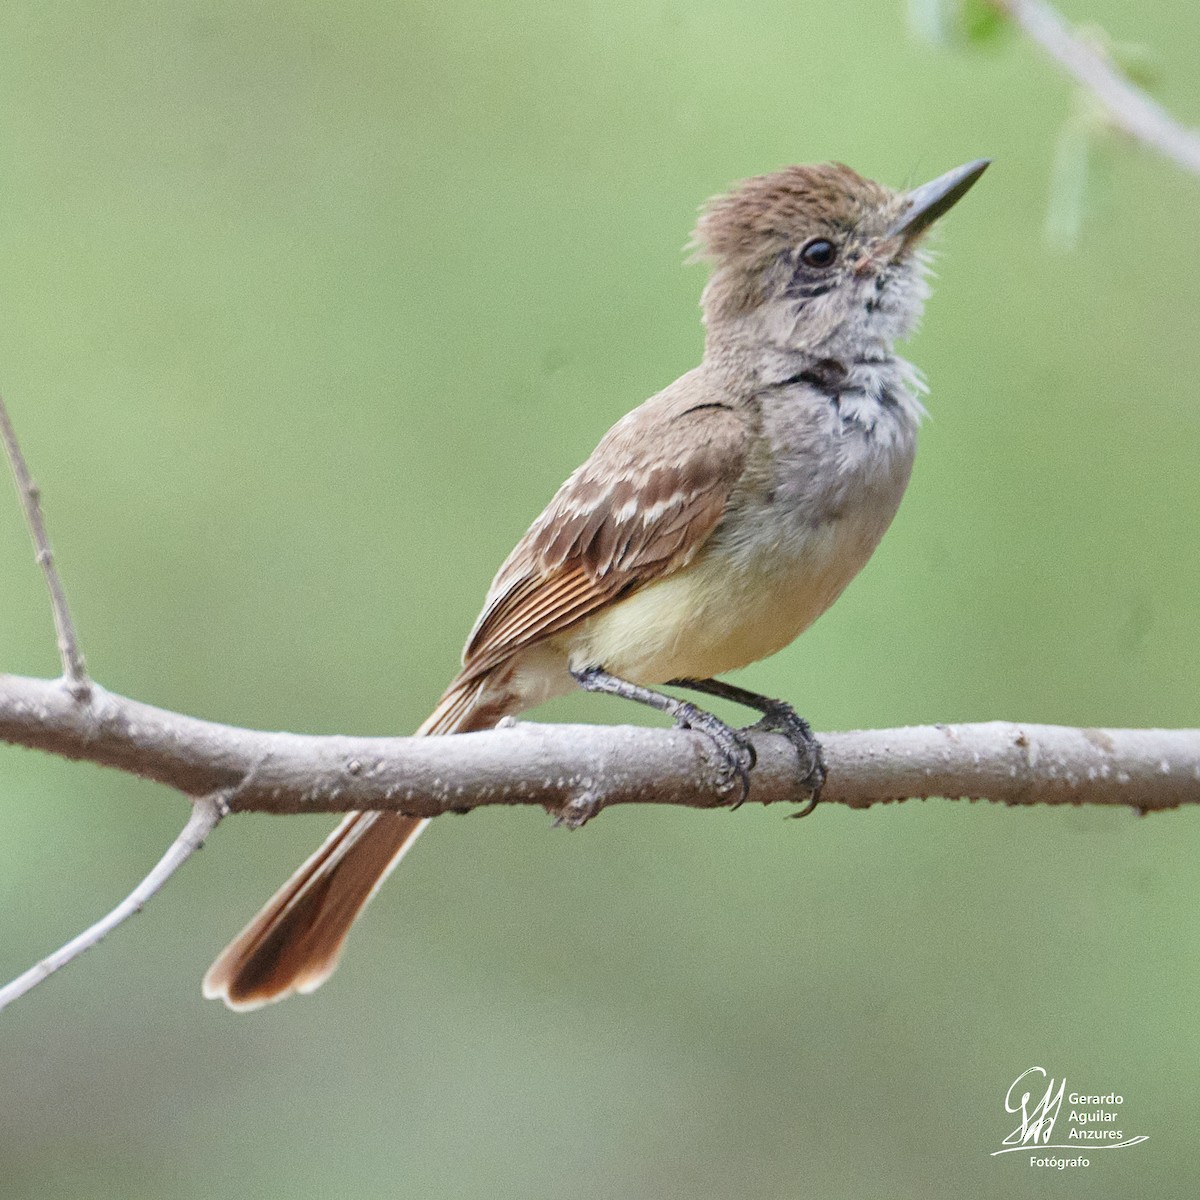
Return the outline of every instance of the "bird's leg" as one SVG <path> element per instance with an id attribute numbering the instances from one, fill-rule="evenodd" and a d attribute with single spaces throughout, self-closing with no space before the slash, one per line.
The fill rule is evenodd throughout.
<path id="1" fill-rule="evenodd" d="M 790 704 L 714 679 L 676 679 L 669 681 L 670 685 L 709 694 L 761 712 L 764 716 L 753 728 L 782 733 L 795 747 L 804 770 L 803 783 L 809 793 L 808 802 L 794 817 L 808 816 L 817 805 L 826 775 L 826 770 L 821 747 L 807 722 L 797 714 Z"/>
<path id="2" fill-rule="evenodd" d="M 712 714 L 691 703 L 618 678 L 597 666 L 570 672 L 584 690 L 613 695 L 647 705 L 674 718 L 677 725 L 704 733 L 715 745 L 723 763 L 717 786 L 723 792 L 729 789 L 735 780 L 740 784 L 740 796 L 731 806 L 736 809 L 747 797 L 750 786 L 750 772 L 756 761 L 756 754 L 753 746 L 741 732 L 731 727 Z"/>

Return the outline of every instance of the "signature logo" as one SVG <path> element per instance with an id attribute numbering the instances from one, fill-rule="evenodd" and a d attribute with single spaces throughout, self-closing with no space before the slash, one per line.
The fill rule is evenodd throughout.
<path id="1" fill-rule="evenodd" d="M 1066 1078 L 1054 1079 L 1042 1066 L 1033 1066 L 1021 1073 L 1008 1088 L 1004 1101 L 1005 1112 L 1019 1116 L 1019 1124 L 1003 1139 L 1000 1149 L 990 1152 L 993 1157 L 1014 1152 L 1052 1149 L 1084 1151 L 1130 1147 L 1148 1141 L 1148 1135 L 1128 1136 L 1118 1126 L 1125 1097 L 1117 1092 L 1100 1093 L 1068 1091 Z M 1088 1160 L 1040 1159 L 1031 1153 L 1030 1165 L 1089 1165 Z M 1060 1126 L 1060 1141 L 1053 1142 L 1054 1131 L 1066 1103 L 1065 1135 Z"/>

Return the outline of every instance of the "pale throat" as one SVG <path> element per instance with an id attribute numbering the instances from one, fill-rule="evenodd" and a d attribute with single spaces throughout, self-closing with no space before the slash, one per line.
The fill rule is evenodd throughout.
<path id="1" fill-rule="evenodd" d="M 722 270 L 714 274 L 702 300 L 706 329 L 705 366 L 720 374 L 739 391 L 776 386 L 812 371 L 818 389 L 828 393 L 843 391 L 859 394 L 874 402 L 890 396 L 910 401 L 915 418 L 924 412 L 916 398 L 926 390 L 917 370 L 894 351 L 896 343 L 909 337 L 918 324 L 928 293 L 929 258 L 919 250 L 875 273 L 850 275 L 815 296 L 798 298 L 785 290 L 740 311 L 722 303 L 731 290 Z"/>
<path id="2" fill-rule="evenodd" d="M 919 399 L 928 389 L 919 370 L 894 350 L 894 339 L 878 335 L 861 338 L 830 337 L 813 346 L 799 340 L 792 342 L 763 338 L 762 313 L 755 313 L 753 321 L 722 323 L 718 329 L 710 328 L 705 351 L 705 369 L 721 378 L 732 391 L 748 397 L 793 382 L 804 382 L 840 406 L 844 418 L 881 408 L 894 409 L 901 423 L 915 428 L 926 411 Z"/>

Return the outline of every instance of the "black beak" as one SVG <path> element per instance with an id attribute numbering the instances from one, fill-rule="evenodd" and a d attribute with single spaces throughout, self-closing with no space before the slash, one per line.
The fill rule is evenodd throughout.
<path id="1" fill-rule="evenodd" d="M 908 193 L 905 198 L 905 206 L 900 215 L 887 232 L 888 237 L 903 237 L 907 240 L 915 239 L 948 210 L 970 189 L 990 164 L 991 159 L 979 159 L 954 169 Z"/>

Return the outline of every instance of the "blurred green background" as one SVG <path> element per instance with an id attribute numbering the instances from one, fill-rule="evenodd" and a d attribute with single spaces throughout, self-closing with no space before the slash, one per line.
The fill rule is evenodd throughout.
<path id="1" fill-rule="evenodd" d="M 862 577 L 809 635 L 741 681 L 791 698 L 819 729 L 994 718 L 1121 726 L 1198 724 L 1200 187 L 1158 158 L 1123 146 L 1102 149 L 1078 250 L 1062 254 L 1042 240 L 1051 161 L 1071 92 L 1033 49 L 1014 38 L 982 51 L 936 49 L 912 37 L 899 0 L 614 3 L 134 2 L 44 4 L 9 0 L 0 15 L 0 380 L 38 478 L 91 669 L 107 688 L 224 722 L 311 732 L 395 733 L 416 727 L 448 678 L 495 566 L 612 420 L 698 361 L 700 268 L 680 265 L 697 204 L 735 179 L 791 162 L 837 158 L 892 184 L 915 183 L 980 154 L 996 165 L 944 227 L 935 297 L 911 354 L 933 387 L 914 481 L 895 526 Z M 827 1198 L 1195 1195 L 1200 1046 L 1200 813 L 1022 810 L 935 801 L 784 822 L 779 811 L 617 811 L 570 835 L 533 809 L 441 819 L 356 932 L 342 969 L 321 993 L 245 1018 L 200 1000 L 199 978 L 212 957 L 323 834 L 329 821 L 245 816 L 228 822 L 140 918 L 0 1018 L 0 1196 L 17 1197 Z M 156 858 L 186 816 L 177 796 L 112 773 L 0 747 L 0 976 L 12 977 L 114 904 Z M 1064 1173 L 988 1156 L 1015 1124 L 1001 1107 L 1008 1083 L 1036 1062 L 1080 1089 L 1122 1092 L 1125 1131 L 1151 1140 Z M 49 613 L 14 497 L 0 493 L 0 668 L 45 676 L 57 671 Z M 1200 121 L 1200 7 L 1073 0 L 1069 13 L 1156 48 L 1166 104 Z M 538 714 L 559 720 L 633 720 L 620 704 L 576 696 Z"/>

